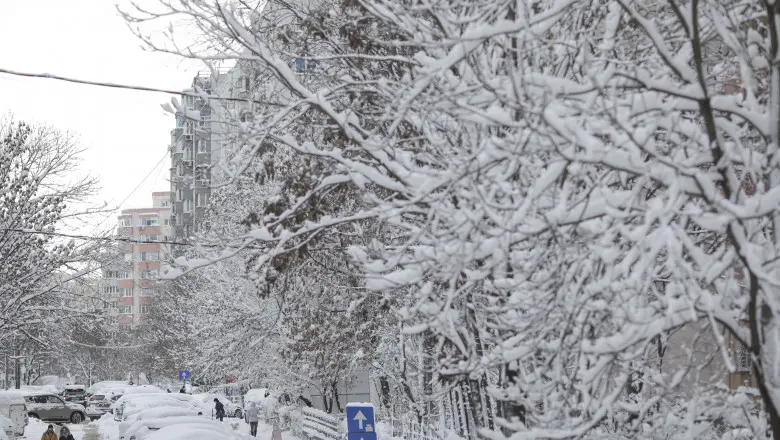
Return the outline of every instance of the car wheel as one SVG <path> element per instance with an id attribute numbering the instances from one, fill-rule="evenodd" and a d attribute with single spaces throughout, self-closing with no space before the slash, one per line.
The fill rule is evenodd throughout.
<path id="1" fill-rule="evenodd" d="M 240 409 L 236 409 L 235 414 L 234 412 L 234 417 L 237 418 L 242 418 L 242 413 Z"/>
<path id="2" fill-rule="evenodd" d="M 70 419 L 71 423 L 76 424 L 80 424 L 84 418 L 82 414 L 79 412 L 74 412 L 73 414 L 72 412 Z"/>

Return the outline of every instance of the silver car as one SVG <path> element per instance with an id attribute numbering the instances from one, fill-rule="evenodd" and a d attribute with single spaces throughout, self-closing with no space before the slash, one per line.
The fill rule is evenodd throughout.
<path id="1" fill-rule="evenodd" d="M 76 424 L 81 423 L 85 418 L 85 409 L 83 405 L 67 402 L 58 396 L 51 394 L 37 394 L 24 397 L 26 402 L 28 414 L 31 417 L 37 418 L 43 421 L 64 421 Z"/>

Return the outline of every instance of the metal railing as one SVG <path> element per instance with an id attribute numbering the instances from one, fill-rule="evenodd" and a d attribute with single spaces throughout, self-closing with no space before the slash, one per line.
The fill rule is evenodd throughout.
<path id="1" fill-rule="evenodd" d="M 327 440 L 340 440 L 342 437 L 340 419 L 332 415 L 316 409 L 310 408 L 302 408 L 303 433 L 310 439 Z"/>

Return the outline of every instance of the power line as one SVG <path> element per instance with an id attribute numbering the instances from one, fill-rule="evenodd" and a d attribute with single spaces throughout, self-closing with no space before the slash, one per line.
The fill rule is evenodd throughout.
<path id="1" fill-rule="evenodd" d="M 180 96 L 188 96 L 198 98 L 204 98 L 203 94 L 193 92 L 177 91 L 151 87 L 130 85 L 107 82 L 85 80 L 46 73 L 38 73 L 24 72 L 0 68 L 0 73 L 16 76 L 32 78 L 50 79 L 79 84 L 130 90 L 162 93 Z M 247 103 L 247 102 L 265 105 L 284 107 L 284 104 L 246 98 L 224 97 L 207 95 L 209 99 L 213 99 L 223 101 L 231 101 Z"/>
<path id="2" fill-rule="evenodd" d="M 149 172 L 138 184 L 118 205 L 118 208 L 112 211 L 111 214 L 106 215 L 102 221 L 95 226 L 91 233 L 93 233 L 108 220 L 108 218 L 121 208 L 122 205 L 131 197 L 135 194 L 135 193 L 162 163 L 167 157 L 168 153 L 166 152 L 158 162 L 154 166 Z"/>
<path id="3" fill-rule="evenodd" d="M 182 246 L 195 246 L 211 248 L 230 247 L 242 247 L 248 249 L 266 249 L 263 247 L 253 246 L 242 243 L 237 245 L 198 243 L 159 240 L 142 240 L 124 237 L 100 237 L 78 234 L 71 234 L 59 232 L 47 231 L 41 231 L 17 228 L 0 228 L 0 231 L 6 231 L 32 235 L 36 234 L 54 237 L 76 239 L 88 241 L 116 242 L 138 244 L 160 244 Z"/>

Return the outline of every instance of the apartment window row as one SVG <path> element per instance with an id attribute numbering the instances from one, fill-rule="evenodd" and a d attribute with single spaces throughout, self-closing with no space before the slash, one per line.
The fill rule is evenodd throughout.
<path id="1" fill-rule="evenodd" d="M 140 309 L 141 314 L 147 314 L 149 313 L 151 308 L 150 305 L 142 305 L 141 304 Z"/>
<path id="2" fill-rule="evenodd" d="M 158 251 L 154 251 L 156 252 L 141 252 L 141 261 L 157 261 L 160 259 L 160 255 Z"/>
<path id="3" fill-rule="evenodd" d="M 141 272 L 141 279 L 157 279 L 158 277 L 158 273 L 159 272 L 155 271 L 146 270 Z"/>
<path id="4" fill-rule="evenodd" d="M 127 315 L 128 314 L 132 314 L 132 306 L 119 306 L 118 309 L 118 313 L 121 314 Z"/>
<path id="5" fill-rule="evenodd" d="M 104 286 L 104 293 L 108 294 L 112 294 L 117 293 L 118 289 L 117 286 L 109 285 L 108 286 Z"/>
<path id="6" fill-rule="evenodd" d="M 158 218 L 154 217 L 142 217 L 141 220 L 141 225 L 144 226 L 157 226 L 159 223 Z"/>
<path id="7" fill-rule="evenodd" d="M 123 297 L 132 297 L 133 295 L 133 288 L 121 288 L 120 291 L 120 295 Z"/>

